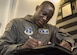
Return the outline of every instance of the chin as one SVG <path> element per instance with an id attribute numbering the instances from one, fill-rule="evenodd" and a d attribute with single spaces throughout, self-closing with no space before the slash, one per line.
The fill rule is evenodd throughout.
<path id="1" fill-rule="evenodd" d="M 38 25 L 39 28 L 42 28 L 44 26 L 42 25 Z"/>
<path id="2" fill-rule="evenodd" d="M 36 25 L 40 28 L 42 28 L 44 24 L 39 24 L 41 23 L 36 22 Z"/>

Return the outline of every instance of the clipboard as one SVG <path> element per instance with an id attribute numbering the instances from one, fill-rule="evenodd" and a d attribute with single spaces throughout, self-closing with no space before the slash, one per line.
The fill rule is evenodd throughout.
<path id="1" fill-rule="evenodd" d="M 28 49 L 30 48 L 26 49 L 18 50 L 16 55 L 72 55 L 72 52 L 65 48 L 57 44 L 52 44 L 50 45 L 43 46 L 32 48 L 34 49 Z"/>

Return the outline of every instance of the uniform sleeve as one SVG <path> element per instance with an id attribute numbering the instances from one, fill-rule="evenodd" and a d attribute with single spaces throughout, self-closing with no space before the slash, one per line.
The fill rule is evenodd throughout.
<path id="1" fill-rule="evenodd" d="M 73 49 L 72 53 L 73 55 L 77 55 L 77 47 L 76 45 Z"/>
<path id="2" fill-rule="evenodd" d="M 63 29 L 59 29 L 55 27 L 54 27 L 53 31 L 54 29 L 53 33 L 53 37 L 54 35 L 53 39 L 57 38 L 59 41 L 60 39 L 60 43 L 63 39 L 64 40 L 71 44 L 72 48 L 74 45 L 74 40 L 72 39 L 70 34 L 68 33 Z M 54 41 L 55 40 L 53 40 L 53 41 Z"/>
<path id="3" fill-rule="evenodd" d="M 11 55 L 16 52 L 14 51 L 19 48 L 18 47 L 22 45 L 23 44 L 16 44 L 17 35 L 18 35 L 16 30 L 17 28 L 16 29 L 16 24 L 14 20 L 9 23 L 7 25 L 5 29 L 5 32 L 4 33 L 0 39 L 0 55 Z"/>

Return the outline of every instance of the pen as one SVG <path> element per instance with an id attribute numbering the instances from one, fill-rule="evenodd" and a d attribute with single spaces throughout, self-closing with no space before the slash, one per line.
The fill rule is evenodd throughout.
<path id="1" fill-rule="evenodd" d="M 38 44 L 41 45 L 42 44 L 41 41 L 38 41 Z M 33 37 L 29 36 L 30 39 L 33 39 Z"/>
<path id="2" fill-rule="evenodd" d="M 30 35 L 29 38 L 32 38 Z"/>

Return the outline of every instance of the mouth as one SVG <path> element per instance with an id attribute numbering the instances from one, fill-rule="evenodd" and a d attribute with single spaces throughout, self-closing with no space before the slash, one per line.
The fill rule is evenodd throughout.
<path id="1" fill-rule="evenodd" d="M 46 23 L 42 20 L 39 20 L 35 23 L 39 26 L 41 27 Z"/>
<path id="2" fill-rule="evenodd" d="M 37 22 L 41 25 L 44 25 L 46 23 L 42 20 L 40 20 Z"/>

